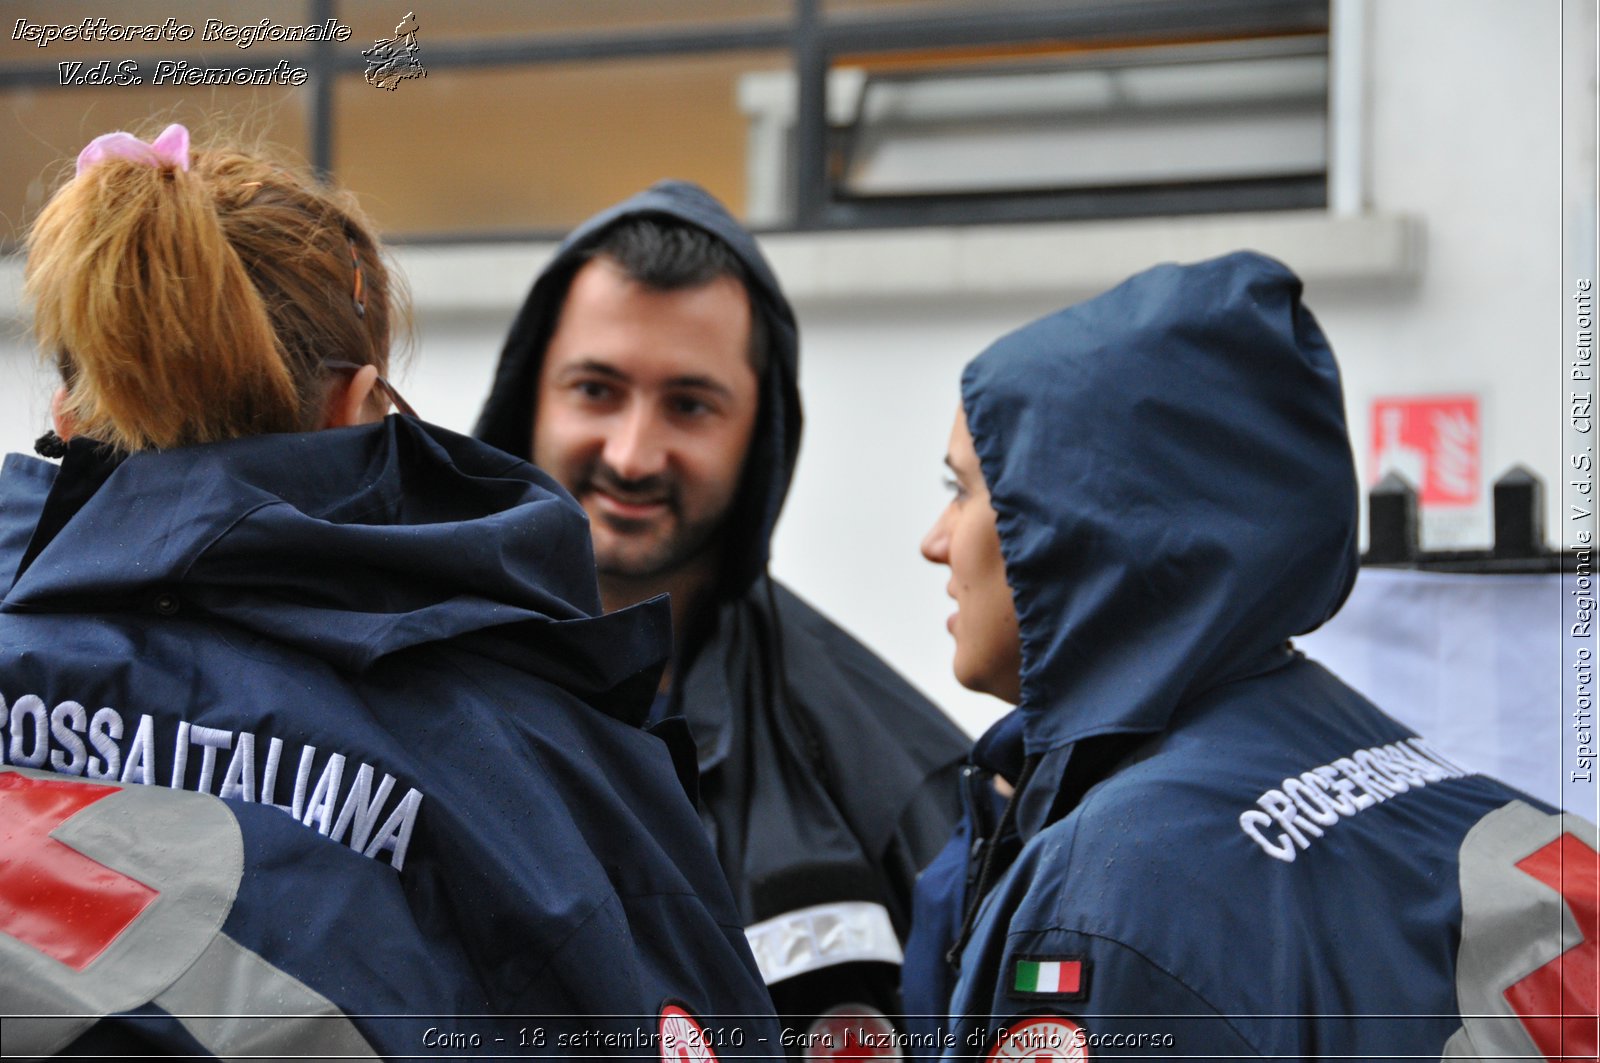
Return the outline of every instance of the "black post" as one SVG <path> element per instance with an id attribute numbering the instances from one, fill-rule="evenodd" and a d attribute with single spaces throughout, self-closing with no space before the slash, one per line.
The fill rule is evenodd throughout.
<path id="1" fill-rule="evenodd" d="M 1543 485 L 1538 476 L 1521 464 L 1514 466 L 1496 481 L 1493 488 L 1494 532 L 1493 554 L 1497 558 L 1533 558 L 1542 556 L 1545 551 Z"/>
<path id="2" fill-rule="evenodd" d="M 1418 506 L 1417 491 L 1403 476 L 1391 470 L 1369 493 L 1369 547 L 1364 561 L 1369 564 L 1402 564 L 1414 562 L 1419 553 Z"/>
<path id="3" fill-rule="evenodd" d="M 332 42 L 324 40 L 312 43 L 308 87 L 310 91 L 310 105 L 309 126 L 311 164 L 318 177 L 325 182 L 331 180 L 333 169 L 333 97 L 336 69 Z M 311 15 L 313 24 L 325 24 L 334 14 L 332 0 L 312 0 Z"/>
<path id="4" fill-rule="evenodd" d="M 800 229 L 816 229 L 822 222 L 828 201 L 827 122 L 827 82 L 828 60 L 822 37 L 820 0 L 797 0 L 795 5 L 794 50 L 798 99 L 794 132 L 794 225 Z"/>

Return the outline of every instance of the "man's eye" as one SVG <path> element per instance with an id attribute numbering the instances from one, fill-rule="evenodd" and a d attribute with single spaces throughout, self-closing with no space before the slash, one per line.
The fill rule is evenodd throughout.
<path id="1" fill-rule="evenodd" d="M 957 502 L 965 499 L 967 494 L 965 489 L 956 479 L 949 477 L 943 477 L 943 483 L 945 487 L 954 497 Z"/>

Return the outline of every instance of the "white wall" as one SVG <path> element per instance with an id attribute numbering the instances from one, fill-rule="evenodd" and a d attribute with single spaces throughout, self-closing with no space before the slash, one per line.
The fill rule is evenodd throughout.
<path id="1" fill-rule="evenodd" d="M 919 559 L 916 544 L 944 501 L 940 465 L 964 361 L 1001 333 L 1166 257 L 1196 257 L 1249 241 L 1277 254 L 1308 277 L 1307 295 L 1342 360 L 1357 460 L 1366 467 L 1367 407 L 1376 395 L 1476 392 L 1483 398 L 1485 485 L 1515 461 L 1545 477 L 1552 538 L 1559 518 L 1565 307 L 1561 203 L 1561 5 L 1555 0 L 1381 0 L 1367 5 L 1365 215 L 1400 220 L 1379 232 L 1223 219 L 1018 228 L 971 240 L 948 234 L 783 238 L 768 241 L 801 315 L 807 428 L 798 474 L 776 542 L 775 570 L 802 594 L 869 642 L 974 732 L 1000 712 L 999 704 L 959 689 L 950 678 L 944 574 Z M 486 251 L 475 266 L 440 268 L 425 255 L 406 255 L 419 303 L 419 357 L 398 383 L 424 416 L 466 431 L 484 394 L 503 331 L 546 248 Z M 34 371 L 26 343 L 12 342 L 18 269 L 0 268 L 0 339 L 0 446 L 25 450 L 45 424 L 47 377 Z M 1486 504 L 1461 519 L 1434 524 L 1432 545 L 1488 544 L 1490 524 Z M 1589 20 L 1566 31 L 1594 36 L 1592 5 L 1575 5 Z M 1346 269 L 1350 239 L 1368 259 Z M 1005 295 L 984 280 L 1005 268 Z M 1375 240 L 1404 237 L 1393 249 L 1376 249 Z"/>

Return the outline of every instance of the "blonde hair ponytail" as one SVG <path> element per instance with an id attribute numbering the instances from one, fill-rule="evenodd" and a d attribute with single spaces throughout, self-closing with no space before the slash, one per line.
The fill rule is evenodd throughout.
<path id="1" fill-rule="evenodd" d="M 42 349 L 58 358 L 69 393 L 62 410 L 78 433 L 127 451 L 204 443 L 254 434 L 315 428 L 326 392 L 325 359 L 372 363 L 385 372 L 389 338 L 389 282 L 370 229 L 352 202 L 283 167 L 241 151 L 194 151 L 189 170 L 118 157 L 95 162 L 59 190 L 34 223 L 27 242 L 26 288 L 35 306 L 35 331 Z"/>

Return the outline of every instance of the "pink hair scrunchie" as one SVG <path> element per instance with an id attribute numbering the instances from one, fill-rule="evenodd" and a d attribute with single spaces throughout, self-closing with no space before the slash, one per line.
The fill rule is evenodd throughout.
<path id="1" fill-rule="evenodd" d="M 122 159 L 159 168 L 169 166 L 188 172 L 190 165 L 190 133 L 184 125 L 174 123 L 169 125 L 149 144 L 123 130 L 97 136 L 80 152 L 76 165 L 76 175 L 81 175 L 95 164 L 112 159 Z"/>

